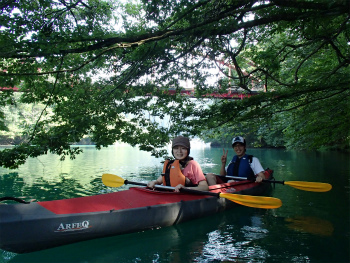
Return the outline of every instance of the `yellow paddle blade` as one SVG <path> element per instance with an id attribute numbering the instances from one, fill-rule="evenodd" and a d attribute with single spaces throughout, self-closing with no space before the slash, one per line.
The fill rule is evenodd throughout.
<path id="1" fill-rule="evenodd" d="M 113 187 L 119 187 L 123 185 L 124 185 L 125 180 L 122 178 L 116 175 L 112 174 L 103 174 L 102 177 L 102 181 L 106 186 Z"/>
<path id="2" fill-rule="evenodd" d="M 243 195 L 235 194 L 224 193 L 220 193 L 220 197 L 222 197 L 242 205 L 256 208 L 273 209 L 278 208 L 282 206 L 282 202 L 280 199 L 276 198 L 259 196 Z"/>
<path id="3" fill-rule="evenodd" d="M 332 189 L 332 185 L 331 185 L 327 183 L 312 182 L 298 181 L 289 181 L 283 183 L 285 184 L 298 189 L 307 191 L 320 192 L 326 192 Z"/>

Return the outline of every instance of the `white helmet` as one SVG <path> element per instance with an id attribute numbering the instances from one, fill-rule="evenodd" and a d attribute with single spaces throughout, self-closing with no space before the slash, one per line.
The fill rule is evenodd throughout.
<path id="1" fill-rule="evenodd" d="M 232 146 L 236 143 L 240 143 L 244 144 L 245 147 L 246 143 L 245 139 L 241 136 L 237 136 L 233 138 L 232 141 Z"/>

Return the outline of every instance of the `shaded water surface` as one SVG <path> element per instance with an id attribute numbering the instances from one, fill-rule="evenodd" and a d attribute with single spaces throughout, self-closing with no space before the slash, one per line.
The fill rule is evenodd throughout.
<path id="1" fill-rule="evenodd" d="M 283 205 L 280 209 L 268 210 L 240 207 L 208 217 L 174 226 L 114 237 L 98 239 L 22 255 L 0 250 L 0 262 L 16 262 L 20 263 L 33 262 L 74 262 L 78 263 L 109 262 L 350 262 L 349 247 L 350 225 L 349 216 L 350 196 L 349 192 L 350 164 L 348 154 L 331 152 L 324 153 L 312 152 L 300 152 L 265 149 L 249 149 L 248 152 L 259 158 L 264 167 L 273 169 L 276 180 L 295 181 L 309 181 L 326 182 L 332 184 L 333 188 L 330 192 L 320 193 L 302 191 L 286 185 L 276 185 L 270 195 L 282 199 Z M 15 196 L 30 201 L 34 200 L 41 201 L 90 195 L 125 190 L 127 186 L 114 189 L 105 187 L 101 181 L 101 174 L 111 173 L 133 181 L 146 181 L 154 179 L 161 173 L 162 168 L 161 159 L 157 159 L 135 148 L 117 145 L 98 151 L 89 146 L 83 147 L 84 153 L 73 160 L 59 161 L 59 157 L 52 155 L 43 156 L 30 160 L 18 170 L 11 170 L 0 168 L 0 196 Z M 191 154 L 201 165 L 204 172 L 219 172 L 222 149 L 197 146 L 191 149 Z"/>

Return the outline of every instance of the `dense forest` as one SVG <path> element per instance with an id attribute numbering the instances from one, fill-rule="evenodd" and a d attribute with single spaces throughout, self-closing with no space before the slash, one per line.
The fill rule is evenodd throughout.
<path id="1" fill-rule="evenodd" d="M 0 145 L 5 146 L 13 146 L 18 145 L 27 140 L 29 135 L 23 132 L 30 127 L 34 127 L 38 117 L 46 106 L 42 104 L 27 104 L 19 103 L 16 105 L 6 106 L 4 110 L 6 122 L 8 129 L 4 131 L 0 131 Z M 198 136 L 201 139 L 207 143 L 210 143 L 212 147 L 220 147 L 228 145 L 235 133 L 244 135 L 248 142 L 248 146 L 253 147 L 285 147 L 285 142 L 282 131 L 276 132 L 271 136 L 261 136 L 253 130 L 245 129 L 237 129 L 235 132 L 228 128 L 227 131 L 223 127 L 221 133 L 214 134 L 209 132 L 204 132 Z M 79 142 L 72 143 L 72 145 L 94 145 L 94 143 L 89 135 L 85 135 Z M 50 108 L 45 110 L 52 113 L 53 109 Z M 14 97 L 19 97 L 19 94 L 15 94 Z M 274 139 L 268 142 L 269 138 L 273 138 Z"/>
<path id="2" fill-rule="evenodd" d="M 136 0 L 132 1 L 88 0 L 9 0 L 0 2 L 0 133 L 1 138 L 16 146 L 0 151 L 0 166 L 14 168 L 24 163 L 28 157 L 35 157 L 49 152 L 72 158 L 82 150 L 71 146 L 88 137 L 99 149 L 117 141 L 124 142 L 161 157 L 165 152 L 164 147 L 175 134 L 199 137 L 217 144 L 229 142 L 233 135 L 244 135 L 255 147 L 285 147 L 289 149 L 326 149 L 349 150 L 350 140 L 350 67 L 350 2 L 346 0 L 270 0 Z M 207 94 L 225 94 L 233 91 L 256 95 L 240 100 L 207 98 Z M 180 91 L 189 87 L 194 90 L 195 98 L 183 95 Z M 20 92 L 10 92 L 14 88 Z"/>

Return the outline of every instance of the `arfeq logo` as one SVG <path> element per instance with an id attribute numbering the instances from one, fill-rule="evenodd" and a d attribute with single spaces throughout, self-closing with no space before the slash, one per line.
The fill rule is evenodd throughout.
<path id="1" fill-rule="evenodd" d="M 88 220 L 84 220 L 86 221 L 71 223 L 61 223 L 55 231 L 56 232 L 60 232 L 77 231 L 84 230 L 92 227 L 89 222 Z"/>

